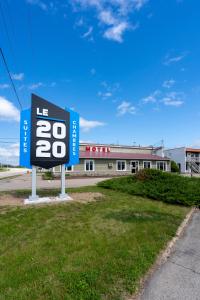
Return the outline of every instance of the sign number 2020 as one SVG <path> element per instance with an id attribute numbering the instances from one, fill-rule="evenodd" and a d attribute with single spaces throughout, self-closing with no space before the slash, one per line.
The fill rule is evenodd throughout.
<path id="1" fill-rule="evenodd" d="M 66 136 L 66 125 L 62 123 L 58 122 L 55 122 L 51 127 L 51 122 L 44 120 L 37 121 L 36 137 L 39 138 L 44 138 L 49 139 L 53 136 L 55 139 L 60 140 L 65 138 Z M 36 157 L 49 158 L 51 157 L 51 153 L 54 158 L 61 158 L 65 157 L 66 153 L 66 146 L 64 142 L 60 141 L 54 141 L 51 146 L 51 143 L 47 140 L 43 140 L 41 139 L 37 141 L 36 146 L 37 146 L 36 151 Z M 52 134 L 51 132 L 51 128 L 52 126 Z M 52 152 L 51 150 L 52 147 Z"/>

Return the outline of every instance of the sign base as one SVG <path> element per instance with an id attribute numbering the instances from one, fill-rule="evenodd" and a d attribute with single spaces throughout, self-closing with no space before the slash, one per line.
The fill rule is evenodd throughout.
<path id="1" fill-rule="evenodd" d="M 70 201 L 74 200 L 68 195 L 66 193 L 64 198 L 64 196 L 62 197 L 40 197 L 32 199 L 30 198 L 24 200 L 24 204 L 26 205 L 28 204 L 32 205 L 34 204 L 51 203 L 57 203 L 66 201 Z"/>

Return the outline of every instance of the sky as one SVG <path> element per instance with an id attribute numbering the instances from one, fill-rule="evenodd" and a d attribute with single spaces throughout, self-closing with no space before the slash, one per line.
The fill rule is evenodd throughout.
<path id="1" fill-rule="evenodd" d="M 6 0 L 1 2 L 0 9 L 0 46 L 3 51 L 23 109 L 30 107 L 32 92 L 59 106 L 72 108 L 80 114 L 80 140 L 86 142 L 133 145 L 160 145 L 163 139 L 165 147 L 188 146 L 200 147 L 200 104 L 200 78 L 199 74 L 200 66 L 200 2 L 196 0 L 58 0 Z M 0 57 L 0 162 L 13 163 L 18 162 L 19 148 L 19 129 L 20 107 L 12 88 L 2 60 Z"/>

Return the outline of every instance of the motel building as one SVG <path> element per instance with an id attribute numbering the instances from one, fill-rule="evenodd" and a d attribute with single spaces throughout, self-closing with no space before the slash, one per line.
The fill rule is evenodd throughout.
<path id="1" fill-rule="evenodd" d="M 180 147 L 176 148 L 168 149 L 164 150 L 164 154 L 172 160 L 173 160 L 178 164 L 180 172 L 185 174 L 189 174 L 193 173 L 200 174 L 200 149 L 183 147 Z"/>
<path id="2" fill-rule="evenodd" d="M 151 168 L 160 170 L 165 171 L 170 171 L 170 159 L 164 156 L 163 152 L 160 147 L 158 148 L 152 147 L 130 146 L 111 145 L 99 144 L 93 144 L 81 143 L 79 147 L 79 153 L 80 159 L 79 164 L 66 168 L 66 173 L 70 173 L 71 175 L 98 176 L 114 176 L 134 174 L 141 169 L 147 168 Z M 53 168 L 53 172 L 60 172 L 60 166 Z"/>

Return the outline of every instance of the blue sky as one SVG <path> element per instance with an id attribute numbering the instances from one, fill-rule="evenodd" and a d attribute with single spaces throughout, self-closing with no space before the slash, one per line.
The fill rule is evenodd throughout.
<path id="1" fill-rule="evenodd" d="M 30 96 L 33 92 L 60 106 L 74 108 L 81 115 L 81 140 L 108 143 L 151 145 L 157 144 L 163 139 L 166 147 L 185 145 L 200 146 L 200 132 L 196 129 L 200 127 L 200 109 L 199 105 L 200 85 L 200 62 L 199 58 L 200 48 L 200 20 L 199 16 L 200 6 L 199 1 L 189 0 L 67 0 L 54 0 L 50 1 L 40 0 L 8 0 L 1 3 L 0 18 L 0 42 L 24 109 L 30 106 Z M 0 69 L 0 160 L 11 161 L 17 158 L 19 137 L 19 106 L 11 88 L 4 66 L 1 59 Z M 12 144 L 4 144 L 9 138 L 15 138 Z"/>

